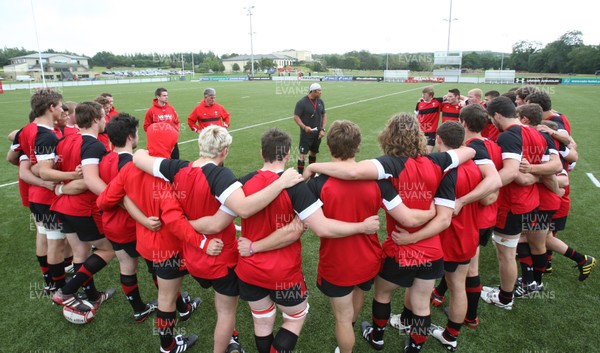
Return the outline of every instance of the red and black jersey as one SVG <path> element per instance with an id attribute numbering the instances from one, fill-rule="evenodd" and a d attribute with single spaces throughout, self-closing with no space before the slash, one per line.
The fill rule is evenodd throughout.
<path id="1" fill-rule="evenodd" d="M 359 234 L 338 238 L 321 238 L 317 280 L 320 284 L 322 279 L 339 286 L 353 286 L 373 279 L 380 270 L 383 257 L 383 252 L 377 234 Z M 308 186 L 315 196 L 323 202 L 323 212 L 326 217 L 346 222 L 361 222 L 369 216 L 377 214 L 384 200 L 386 204 L 395 199 L 401 202 L 398 194 L 388 180 L 376 181 L 345 181 L 322 174 L 310 180 Z"/>
<path id="2" fill-rule="evenodd" d="M 552 116 L 550 116 L 545 119 L 549 120 L 554 122 L 558 124 L 558 129 L 567 131 L 570 136 L 571 134 L 571 128 L 570 123 L 566 116 L 564 114 L 560 113 L 556 113 Z"/>
<path id="3" fill-rule="evenodd" d="M 476 154 L 474 161 L 476 165 L 492 163 L 497 170 L 501 169 L 503 165 L 502 158 L 502 151 L 499 145 L 490 139 L 478 140 L 480 139 L 472 139 L 465 142 L 467 146 L 475 149 Z M 489 205 L 481 205 L 478 201 L 477 204 L 479 211 L 478 224 L 480 229 L 485 229 L 493 227 L 496 223 L 498 211 L 498 203 L 497 201 Z M 487 155 L 487 158 L 483 157 L 483 158 L 477 157 Z"/>
<path id="4" fill-rule="evenodd" d="M 111 151 L 114 149 L 112 145 L 109 140 L 107 133 L 103 132 L 104 133 L 99 133 L 97 137 L 98 141 L 100 141 L 104 146 L 106 151 Z"/>
<path id="5" fill-rule="evenodd" d="M 193 167 L 191 163 L 185 161 L 164 159 L 160 162 L 159 173 L 154 175 L 171 181 L 173 192 L 188 219 L 196 219 L 214 214 L 220 209 L 234 216 L 236 215 L 224 205 L 227 198 L 232 192 L 241 187 L 237 179 L 229 169 L 209 163 L 199 167 Z M 223 277 L 228 274 L 228 269 L 235 267 L 238 261 L 238 253 L 235 227 L 233 221 L 219 233 L 206 235 L 208 240 L 215 238 L 223 240 L 223 249 L 219 256 L 209 256 L 202 250 L 191 244 L 183 244 L 183 254 L 189 274 L 204 279 L 214 279 Z"/>
<path id="6" fill-rule="evenodd" d="M 78 165 L 99 164 L 101 159 L 107 153 L 104 147 L 93 135 L 72 134 L 59 141 L 56 150 L 59 159 L 56 164 L 58 169 L 65 172 L 74 171 Z M 97 196 L 92 192 L 88 190 L 84 192 L 76 195 L 68 195 L 64 194 L 56 197 L 50 209 L 64 214 L 74 216 L 86 217 L 94 215 L 99 215 L 99 210 L 96 204 L 96 200 Z"/>
<path id="7" fill-rule="evenodd" d="M 561 199 L 561 201 L 559 209 L 553 214 L 552 218 L 555 219 L 562 218 L 568 216 L 570 208 L 571 201 L 570 196 L 570 186 L 566 186 L 565 188 L 565 192 Z M 565 170 L 558 174 L 563 174 L 568 176 L 568 172 Z"/>
<path id="8" fill-rule="evenodd" d="M 432 99 L 431 101 L 427 102 L 422 99 L 417 103 L 415 110 L 420 126 L 421 131 L 426 132 L 436 132 L 439 122 L 440 111 L 441 107 L 441 103 L 436 99 Z"/>
<path id="9" fill-rule="evenodd" d="M 532 128 L 521 125 L 512 125 L 500 134 L 497 142 L 502 150 L 502 159 L 515 159 L 519 161 L 523 158 L 526 158 L 530 164 L 539 164 L 542 160 L 547 148 L 544 138 L 539 134 L 532 134 Z M 499 209 L 509 210 L 514 214 L 524 214 L 532 211 L 539 206 L 539 192 L 537 184 L 524 186 L 518 185 L 515 181 L 511 183 L 502 187 L 499 194 Z"/>
<path id="10" fill-rule="evenodd" d="M 127 163 L 99 196 L 96 204 L 104 211 L 112 209 L 127 195 L 147 217 L 152 216 L 158 216 L 163 226 L 159 231 L 153 232 L 136 222 L 136 249 L 141 256 L 148 260 L 155 262 L 162 262 L 180 254 L 184 243 L 189 243 L 198 248 L 204 238 L 193 229 L 187 220 L 179 203 L 174 196 L 170 183 L 148 174 L 135 167 L 133 163 Z"/>
<path id="11" fill-rule="evenodd" d="M 304 281 L 302 270 L 302 249 L 300 239 L 285 247 L 270 251 L 257 253 L 249 257 L 240 257 L 235 271 L 239 278 L 246 283 L 272 290 L 282 290 Z M 265 208 L 249 218 L 242 220 L 242 235 L 252 241 L 257 241 L 268 236 L 276 230 L 291 222 L 297 214 L 302 221 L 311 215 L 322 206 L 322 202 L 316 198 L 305 183 L 300 183 L 282 192 Z M 265 188 L 278 179 L 281 173 L 265 170 L 258 170 L 241 178 L 244 192 L 247 196 L 251 195 Z"/>
<path id="12" fill-rule="evenodd" d="M 451 225 L 440 233 L 440 238 L 444 253 L 444 261 L 455 262 L 463 262 L 469 260 L 475 255 L 479 241 L 479 230 L 480 228 L 478 220 L 479 208 L 477 201 L 463 206 L 459 214 L 452 218 Z M 474 161 L 468 161 L 449 171 L 443 178 L 453 178 L 455 185 L 455 197 L 459 198 L 471 192 L 482 180 L 481 172 Z"/>
<path id="13" fill-rule="evenodd" d="M 446 122 L 447 121 L 454 121 L 458 122 L 459 118 L 461 107 L 458 103 L 456 104 L 451 104 L 447 102 L 442 102 L 441 108 L 442 118 L 442 123 Z"/>
<path id="14" fill-rule="evenodd" d="M 443 173 L 458 166 L 458 159 L 454 151 L 441 153 L 432 153 L 427 156 L 420 156 L 415 159 L 402 157 L 384 156 L 371 160 L 376 166 L 379 172 L 378 179 L 386 179 L 390 178 L 394 187 L 407 207 L 414 209 L 428 210 L 435 198 L 437 203 L 454 207 L 454 185 L 440 189 Z M 410 228 L 400 225 L 390 216 L 386 214 L 386 224 L 388 236 L 383 245 L 384 254 L 394 259 L 402 266 L 413 266 L 420 265 L 443 258 L 443 253 L 438 234 L 413 244 L 398 246 L 392 239 L 391 234 L 397 225 L 405 229 L 410 233 L 417 231 L 423 227 Z M 435 195 L 439 191 L 439 198 Z"/>
<path id="15" fill-rule="evenodd" d="M 132 242 L 136 240 L 136 223 L 126 210 L 118 205 L 102 213 L 102 223 L 105 236 L 112 242 L 123 244 Z M 123 167 L 132 161 L 132 155 L 127 152 L 116 153 L 110 152 L 101 159 L 99 166 L 99 174 L 101 179 L 108 185 L 117 175 Z"/>
<path id="16" fill-rule="evenodd" d="M 29 201 L 29 184 L 27 183 L 19 177 L 18 180 L 19 192 L 22 203 L 23 206 L 28 207 L 30 206 Z M 19 136 L 22 130 L 22 129 L 17 132 L 10 148 L 12 152 L 13 151 L 18 151 L 21 155 L 19 159 L 19 165 L 21 161 L 21 156 L 23 156 L 23 153 L 20 147 L 19 140 Z M 25 155 L 25 159 L 29 160 L 28 159 Z"/>
<path id="17" fill-rule="evenodd" d="M 556 194 L 545 186 L 543 183 L 539 183 L 538 187 L 539 191 L 540 200 L 539 211 L 555 211 L 559 209 L 561 202 L 561 197 Z M 554 140 L 549 134 L 537 131 L 545 140 L 546 144 L 548 147 L 548 161 L 549 159 L 549 155 L 559 155 L 559 152 L 555 144 Z"/>
<path id="18" fill-rule="evenodd" d="M 29 159 L 33 166 L 42 160 L 54 160 L 58 138 L 51 127 L 38 124 L 34 122 L 27 125 L 20 131 L 18 143 L 13 143 L 14 151 L 21 151 L 22 154 L 20 159 Z M 29 184 L 28 193 L 29 202 L 47 205 L 51 204 L 55 196 L 54 192 L 43 187 Z"/>

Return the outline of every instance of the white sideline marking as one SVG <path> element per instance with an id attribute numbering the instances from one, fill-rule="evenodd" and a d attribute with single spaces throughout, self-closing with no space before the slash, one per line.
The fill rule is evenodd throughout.
<path id="1" fill-rule="evenodd" d="M 586 174 L 588 177 L 597 188 L 600 188 L 600 181 L 597 180 L 592 173 L 586 173 Z"/>
<path id="2" fill-rule="evenodd" d="M 403 91 L 361 100 L 328 108 L 326 110 L 331 110 L 335 109 L 349 106 L 370 101 L 388 97 L 390 96 L 397 95 L 417 90 L 423 89 L 424 86 L 415 88 Z M 228 130 L 231 133 L 245 130 L 269 124 L 286 120 L 293 118 L 293 115 L 288 117 L 282 118 L 260 123 L 247 126 L 236 129 Z M 196 142 L 198 139 L 193 139 L 179 142 L 180 145 L 192 142 Z M 0 188 L 12 185 L 18 184 L 18 181 L 0 185 Z M 595 179 L 596 186 L 600 188 L 600 182 L 591 176 L 590 178 L 593 178 L 593 183 Z M 140 111 L 140 109 L 137 109 L 133 111 Z M 147 110 L 146 108 L 141 110 Z"/>

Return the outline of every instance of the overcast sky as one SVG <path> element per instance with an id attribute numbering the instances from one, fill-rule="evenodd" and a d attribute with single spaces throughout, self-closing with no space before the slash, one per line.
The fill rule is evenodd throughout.
<path id="1" fill-rule="evenodd" d="M 89 1 L 81 0 L 0 0 L 0 47 L 15 47 L 33 50 L 42 49 L 66 50 L 89 56 L 101 51 L 108 51 L 114 54 L 136 53 L 213 52 L 219 55 L 230 53 L 250 54 L 250 21 L 245 8 L 252 6 L 253 54 L 265 54 L 286 49 L 307 50 L 315 54 L 343 53 L 354 50 L 367 50 L 373 53 L 388 53 L 445 51 L 448 43 L 448 22 L 451 0 L 413 0 L 327 1 L 224 0 L 218 1 L 186 0 L 148 0 L 138 1 L 116 0 Z M 450 50 L 486 50 L 510 52 L 513 44 L 519 40 L 538 41 L 544 45 L 557 39 L 568 30 L 582 31 L 584 43 L 590 45 L 600 45 L 600 33 L 598 22 L 600 2 L 579 0 L 563 1 L 502 0 L 493 2 L 474 0 L 453 0 L 450 45 Z M 34 14 L 37 26 L 37 40 L 34 22 Z"/>

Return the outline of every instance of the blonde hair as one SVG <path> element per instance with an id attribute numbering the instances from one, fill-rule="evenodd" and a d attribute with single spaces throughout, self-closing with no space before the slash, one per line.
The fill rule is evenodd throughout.
<path id="1" fill-rule="evenodd" d="M 232 137 L 224 127 L 214 125 L 210 125 L 201 131 L 198 138 L 199 152 L 199 157 L 210 158 L 215 158 L 223 150 L 231 145 L 232 141 Z"/>
<path id="2" fill-rule="evenodd" d="M 421 155 L 427 154 L 426 141 L 424 134 L 420 129 L 419 123 L 415 116 L 405 112 L 401 112 L 391 117 L 388 121 L 386 126 L 379 136 L 379 142 L 384 154 L 397 157 L 408 157 L 415 158 Z"/>

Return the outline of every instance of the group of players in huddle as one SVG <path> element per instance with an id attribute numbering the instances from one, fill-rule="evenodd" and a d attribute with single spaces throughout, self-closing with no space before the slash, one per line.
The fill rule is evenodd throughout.
<path id="1" fill-rule="evenodd" d="M 309 227 L 321 240 L 316 287 L 330 299 L 336 322 L 337 352 L 351 353 L 355 343 L 354 326 L 364 302 L 364 292 L 374 287 L 371 323 L 362 322 L 361 335 L 377 350 L 384 349 L 384 329 L 389 325 L 409 334 L 404 352 L 419 352 L 430 334 L 450 350 L 456 350 L 461 326 L 478 327 L 478 299 L 510 311 L 516 297 L 530 296 L 543 290 L 542 275 L 549 270 L 550 249 L 575 260 L 584 281 L 597 263 L 593 257 L 581 254 L 554 236 L 565 227 L 570 202 L 568 175 L 578 157 L 567 117 L 552 110 L 549 94 L 533 87 L 520 87 L 512 100 L 509 93 L 483 102 L 481 90 L 474 89 L 464 98 L 456 89 L 437 99 L 432 88 L 426 87 L 415 114 L 400 113 L 391 117 L 378 138 L 384 155 L 372 160 L 355 161 L 361 141 L 360 127 L 348 120 L 335 120 L 325 134 L 332 162 L 307 164 L 302 175 L 285 165 L 290 160 L 291 136 L 273 127 L 261 135 L 262 168 L 238 179 L 224 164 L 233 140 L 224 126 L 208 125 L 198 130 L 199 159 L 192 161 L 172 159 L 179 135 L 179 123 L 159 112 L 145 116 L 147 150 L 138 149 L 138 119 L 114 109 L 111 95 L 103 95 L 94 102 L 64 103 L 62 95 L 49 88 L 32 93 L 30 123 L 17 132 L 7 159 L 19 167 L 19 182 L 23 204 L 29 207 L 37 225 L 36 253 L 52 302 L 82 312 L 94 310 L 114 295 L 115 290 L 97 291 L 93 277 L 116 256 L 120 265 L 120 284 L 133 310 L 135 322 L 142 322 L 155 310 L 161 352 L 184 352 L 198 340 L 197 335 L 176 335 L 177 311 L 182 322 L 188 320 L 201 302 L 180 289 L 184 275 L 189 274 L 204 288 L 213 287 L 216 316 L 214 352 L 242 352 L 235 327 L 238 298 L 247 302 L 252 312 L 256 350 L 260 353 L 293 351 L 310 308 L 302 268 L 300 235 Z M 501 279 L 499 287 L 481 287 L 478 271 L 479 245 L 485 245 L 491 237 L 496 247 Z M 144 259 L 158 289 L 158 301 L 144 302 L 140 294 L 136 274 L 139 256 Z M 430 305 L 441 306 L 447 290 L 451 291 L 445 328 L 431 324 Z M 403 313 L 391 314 L 391 298 L 398 287 L 405 287 Z M 379 243 L 379 208 L 385 208 L 387 239 Z M 74 275 L 65 281 L 65 259 L 71 248 Z M 283 325 L 274 333 L 277 308 L 282 312 Z M 236 236 L 235 217 L 241 217 L 241 234 Z M 517 253 L 523 274 L 518 279 Z M 157 99 L 167 91 L 156 92 Z"/>

